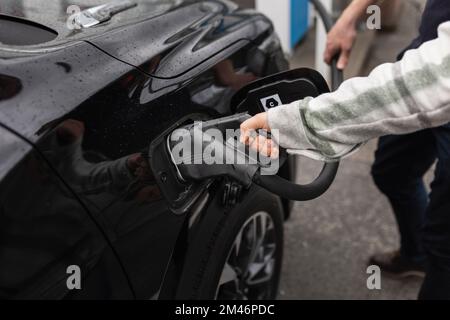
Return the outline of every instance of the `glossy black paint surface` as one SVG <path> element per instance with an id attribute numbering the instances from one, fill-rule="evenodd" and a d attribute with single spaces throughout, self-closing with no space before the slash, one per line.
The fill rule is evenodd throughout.
<path id="1" fill-rule="evenodd" d="M 2 0 L 0 4 L 0 14 L 23 18 L 43 25 L 57 32 L 58 36 L 53 41 L 36 45 L 15 47 L 30 50 L 49 50 L 53 48 L 79 40 L 98 35 L 119 28 L 135 24 L 139 22 L 163 15 L 179 6 L 184 1 L 174 0 L 153 1 L 145 0 L 133 0 L 138 6 L 124 11 L 114 16 L 114 18 L 93 28 L 83 29 L 76 29 L 66 27 L 71 24 L 69 18 L 77 10 L 73 10 L 77 7 L 81 10 L 90 8 L 110 2 L 109 0 L 53 0 Z M 8 47 L 13 48 L 16 46 L 9 46 Z"/>
<path id="2" fill-rule="evenodd" d="M 132 294 L 122 271 L 102 233 L 73 193 L 55 173 L 39 152 L 31 150 L 22 159 L 17 161 L 14 168 L 2 179 L 0 186 L 0 262 L 0 298 L 31 299 L 35 298 L 44 299 L 77 298 L 97 296 L 108 298 L 131 298 Z M 66 285 L 67 269 L 69 265 L 78 265 L 85 274 L 83 281 L 83 290 L 69 292 Z M 1 127 L 0 132 L 3 148 L 7 143 L 15 144 L 15 148 L 29 149 L 27 143 Z"/>
<path id="3" fill-rule="evenodd" d="M 0 294 L 6 298 L 34 297 L 43 298 L 154 298 L 171 296 L 183 267 L 183 253 L 196 220 L 189 213 L 181 216 L 171 212 L 159 191 L 146 159 L 151 141 L 182 117 L 193 114 L 214 117 L 231 113 L 230 100 L 236 90 L 263 75 L 280 70 L 285 62 L 269 22 L 259 14 L 241 11 L 226 1 L 185 1 L 175 5 L 176 1 L 169 1 L 157 8 L 145 1 L 138 1 L 140 10 L 133 9 L 115 16 L 106 24 L 73 34 L 64 32 L 64 2 L 50 11 L 40 12 L 45 5 L 21 6 L 22 1 L 8 1 L 0 3 L 0 12 L 29 18 L 55 29 L 60 34 L 54 41 L 38 46 L 24 48 L 0 46 Z M 85 289 L 68 291 L 65 283 L 67 265 L 80 265 Z M 220 196 L 220 180 L 204 190 L 209 200 Z M 101 1 L 74 1 L 81 5 L 105 3 Z M 200 212 L 209 205 L 207 201 L 195 209 Z"/>

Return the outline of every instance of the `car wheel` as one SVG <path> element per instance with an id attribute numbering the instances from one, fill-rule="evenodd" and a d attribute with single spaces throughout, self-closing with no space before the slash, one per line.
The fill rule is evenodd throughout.
<path id="1" fill-rule="evenodd" d="M 177 297 L 181 299 L 216 299 L 223 300 L 272 299 L 276 298 L 282 262 L 283 250 L 283 211 L 280 199 L 260 188 L 253 188 L 244 200 L 220 219 L 215 226 L 209 225 L 207 227 L 209 232 L 204 233 L 207 237 L 200 236 L 191 247 L 192 254 L 188 254 L 185 271 L 182 276 L 180 287 Z"/>

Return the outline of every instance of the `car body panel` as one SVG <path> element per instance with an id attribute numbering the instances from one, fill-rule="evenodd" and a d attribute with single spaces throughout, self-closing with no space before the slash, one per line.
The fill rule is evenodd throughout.
<path id="1" fill-rule="evenodd" d="M 37 46 L 22 48 L 0 47 L 0 87 L 8 89 L 0 91 L 0 124 L 20 136 L 41 155 L 56 177 L 62 181 L 82 207 L 90 214 L 98 229 L 110 243 L 109 248 L 118 255 L 106 260 L 102 268 L 117 270 L 117 263 L 123 267 L 122 276 L 128 279 L 135 298 L 158 298 L 160 291 L 171 292 L 167 283 L 175 284 L 183 264 L 184 249 L 188 244 L 191 212 L 180 216 L 172 212 L 161 195 L 146 158 L 151 141 L 184 116 L 200 113 L 204 118 L 231 114 L 230 103 L 231 97 L 238 89 L 268 72 L 279 71 L 277 61 L 284 61 L 269 21 L 261 15 L 237 10 L 234 3 L 223 1 L 173 1 L 154 17 L 132 16 L 134 9 L 117 15 L 104 25 L 81 31 L 75 36 L 61 34 L 54 42 Z M 12 159 L 1 167 L 6 177 L 11 170 L 24 170 L 20 160 L 29 157 L 30 148 L 17 148 L 10 140 L 0 146 L 0 156 L 14 148 Z M 210 198 L 220 199 L 221 195 L 214 192 L 224 189 L 216 185 L 224 182 L 219 181 L 204 192 L 211 194 Z M 35 12 L 24 17 L 38 17 L 39 6 L 31 6 Z M 64 15 L 61 10 L 59 12 L 57 29 L 61 27 Z M 196 206 L 195 216 L 201 217 L 202 207 Z M 44 23 L 51 18 L 47 16 L 36 22 Z M 99 289 L 97 297 L 106 297 Z M 86 6 L 87 1 L 74 1 Z"/>
<path id="2" fill-rule="evenodd" d="M 31 54 L 25 57 L 10 59 L 0 59 L 0 74 L 9 78 L 0 77 L 0 86 L 7 86 L 12 80 L 19 82 L 20 86 L 14 93 L 3 99 L 0 96 L 0 122 L 6 125 L 31 141 L 37 141 L 46 128 L 72 110 L 97 92 L 101 88 L 120 77 L 133 68 L 114 59 L 85 42 L 76 42 L 69 48 L 43 54 Z"/>
<path id="3" fill-rule="evenodd" d="M 54 1 L 42 0 L 2 0 L 0 8 L 0 14 L 8 15 L 26 19 L 43 25 L 57 32 L 58 36 L 53 40 L 45 43 L 26 46 L 7 46 L 1 43 L 0 48 L 6 51 L 27 52 L 44 52 L 53 50 L 67 45 L 73 42 L 81 40 L 119 28 L 162 15 L 176 7 L 183 2 L 179 0 L 166 0 L 162 1 L 142 0 L 132 0 L 138 5 L 134 7 L 121 12 L 113 16 L 113 18 L 92 28 L 80 29 L 71 27 L 71 15 L 77 12 L 77 9 L 82 10 L 111 2 L 113 0 L 73 0 L 69 1 L 63 0 Z"/>
<path id="4" fill-rule="evenodd" d="M 21 161 L 24 156 L 30 151 L 32 147 L 27 143 L 10 132 L 2 128 L 0 136 L 0 149 L 2 156 L 0 164 L 0 181 L 15 167 L 17 163 Z"/>
<path id="5" fill-rule="evenodd" d="M 2 75 L 11 77 L 20 83 L 20 90 L 5 103 L 0 99 L 0 118 L 15 130 L 32 141 L 36 140 L 36 134 L 44 125 L 68 112 L 114 80 L 133 70 L 133 66 L 150 76 L 146 85 L 149 89 L 142 92 L 141 100 L 143 104 L 184 85 L 197 75 L 207 70 L 270 30 L 272 26 L 265 16 L 245 11 L 229 11 L 236 8 L 224 2 L 217 1 L 193 2 L 187 1 L 165 14 L 136 23 L 131 26 L 110 28 L 103 34 L 99 28 L 97 37 L 86 37 L 87 41 L 73 41 L 65 47 L 59 47 L 54 51 L 42 53 L 16 52 L 19 58 L 0 59 L 0 70 Z M 13 81 L 0 78 L 2 86 Z M 30 9 L 21 14 L 26 16 L 35 11 Z M 107 55 L 126 62 L 121 63 Z M 125 12 L 113 17 L 118 19 Z M 40 20 L 49 19 L 47 15 Z M 18 12 L 15 8 L 10 12 Z M 20 124 L 16 119 L 23 120 Z"/>
<path id="6" fill-rule="evenodd" d="M 195 68 L 195 74 L 207 69 L 224 58 L 214 58 L 212 62 L 207 61 L 232 46 L 232 53 L 255 40 L 265 32 L 269 32 L 272 28 L 270 21 L 264 16 L 251 11 L 236 10 L 236 7 L 228 7 L 226 2 L 216 1 L 197 1 L 192 3 L 187 2 L 165 14 L 130 26 L 88 39 L 88 41 L 120 60 L 139 68 L 144 72 L 159 79 L 166 80 L 180 77 Z M 154 60 L 159 60 L 156 66 Z"/>
<path id="7" fill-rule="evenodd" d="M 28 143 L 13 133 L 0 126 L 0 135 L 2 142 L 26 152 L 20 153 L 21 157 L 0 181 L 0 259 L 1 263 L 0 274 L 0 298 L 5 299 L 37 299 L 86 298 L 128 299 L 134 297 L 119 261 L 103 232 L 97 227 L 96 220 L 77 199 L 61 178 L 57 176 L 44 157 Z M 79 274 L 83 290 L 68 290 L 68 267 L 78 267 L 83 271 Z"/>

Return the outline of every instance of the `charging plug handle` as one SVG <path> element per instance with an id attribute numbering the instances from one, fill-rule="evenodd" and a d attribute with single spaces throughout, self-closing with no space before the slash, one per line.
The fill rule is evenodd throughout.
<path id="1" fill-rule="evenodd" d="M 284 198 L 296 201 L 308 201 L 317 198 L 327 191 L 333 182 L 339 167 L 339 162 L 329 162 L 324 165 L 318 177 L 312 182 L 306 185 L 296 184 L 277 175 L 262 175 L 258 172 L 253 178 L 253 182 L 267 190 Z"/>
<path id="2" fill-rule="evenodd" d="M 249 114 L 237 114 L 231 116 L 212 120 L 191 126 L 187 126 L 183 132 L 183 136 L 194 145 L 215 146 L 213 149 L 218 150 L 223 147 L 228 150 L 221 153 L 222 158 L 218 158 L 219 164 L 194 163 L 193 161 L 186 163 L 177 163 L 173 157 L 172 151 L 172 147 L 178 143 L 178 139 L 167 139 L 168 145 L 173 163 L 176 167 L 178 172 L 179 178 L 185 181 L 199 181 L 220 176 L 226 176 L 231 177 L 240 182 L 243 186 L 247 188 L 254 183 L 286 199 L 297 201 L 306 201 L 314 199 L 325 193 L 332 183 L 336 175 L 339 164 L 338 162 L 329 162 L 325 163 L 318 177 L 311 183 L 304 185 L 299 185 L 274 174 L 272 175 L 264 175 L 260 164 L 250 164 L 245 153 L 241 153 L 235 146 L 230 146 L 222 141 L 208 138 L 208 129 L 215 128 L 223 132 L 227 129 L 234 129 L 238 128 L 242 122 L 249 118 Z M 188 154 L 184 159 L 199 159 L 203 157 L 203 148 L 199 148 L 198 153 Z M 286 158 L 284 150 L 280 149 L 280 156 L 279 160 L 282 166 Z M 231 164 L 227 161 L 227 154 L 234 160 L 242 160 Z"/>

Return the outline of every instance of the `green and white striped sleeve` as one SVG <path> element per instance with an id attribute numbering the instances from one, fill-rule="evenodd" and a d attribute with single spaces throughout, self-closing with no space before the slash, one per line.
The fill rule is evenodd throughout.
<path id="1" fill-rule="evenodd" d="M 274 139 L 291 153 L 303 154 L 313 158 L 332 161 L 348 155 L 363 143 L 373 138 L 390 134 L 403 134 L 441 125 L 450 122 L 450 22 L 445 22 L 439 27 L 437 39 L 425 43 L 418 49 L 408 51 L 400 62 L 380 65 L 367 77 L 353 78 L 344 82 L 336 92 L 324 94 L 316 98 L 308 98 L 268 110 L 269 125 L 274 132 Z"/>

